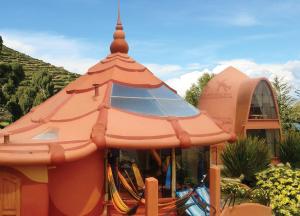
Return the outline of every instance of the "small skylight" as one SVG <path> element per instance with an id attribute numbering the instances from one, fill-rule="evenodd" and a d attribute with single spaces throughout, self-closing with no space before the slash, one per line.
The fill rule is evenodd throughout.
<path id="1" fill-rule="evenodd" d="M 58 139 L 58 129 L 56 128 L 52 128 L 48 129 L 45 131 L 33 137 L 32 139 L 37 140 L 53 140 Z"/>
<path id="2" fill-rule="evenodd" d="M 114 83 L 113 86 L 111 100 L 111 106 L 133 112 L 150 115 L 167 117 L 165 116 L 174 116 L 179 117 L 192 116 L 198 114 L 199 110 L 195 108 L 180 97 L 164 85 L 158 88 L 139 88 L 131 87 Z"/>

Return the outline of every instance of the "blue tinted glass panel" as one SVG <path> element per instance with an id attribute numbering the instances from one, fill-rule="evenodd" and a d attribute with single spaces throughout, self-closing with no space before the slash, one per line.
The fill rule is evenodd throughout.
<path id="1" fill-rule="evenodd" d="M 195 108 L 191 105 L 184 101 L 181 97 L 176 94 L 166 86 L 162 86 L 158 88 L 136 88 L 117 84 L 113 83 L 113 89 L 111 99 L 111 105 L 114 107 L 126 110 L 132 112 L 151 115 L 160 116 L 181 116 L 179 117 L 188 116 L 192 116 L 198 114 L 199 110 Z"/>
<path id="2" fill-rule="evenodd" d="M 165 86 L 161 86 L 161 87 L 153 89 L 149 89 L 149 91 L 153 97 L 157 98 L 172 99 L 181 99 L 181 97 L 176 94 L 171 90 L 167 87 Z"/>
<path id="3" fill-rule="evenodd" d="M 191 116 L 195 115 L 199 113 L 199 111 L 186 102 L 182 100 L 169 100 L 159 99 L 158 102 L 159 103 L 161 108 L 162 108 L 165 115 L 166 116 Z"/>
<path id="4" fill-rule="evenodd" d="M 131 98 L 124 98 L 114 97 L 112 98 L 111 99 L 111 104 L 114 108 L 115 107 L 129 111 L 134 112 L 151 115 L 161 116 L 165 116 L 164 115 L 160 109 L 157 102 L 153 99 L 149 99 Z"/>
<path id="5" fill-rule="evenodd" d="M 127 97 L 153 97 L 149 94 L 148 89 L 144 88 L 138 88 L 130 87 L 118 84 L 113 84 L 112 96 Z"/>

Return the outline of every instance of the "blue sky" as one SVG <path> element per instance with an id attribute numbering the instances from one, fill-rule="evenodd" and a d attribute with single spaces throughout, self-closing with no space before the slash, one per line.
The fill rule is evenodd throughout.
<path id="1" fill-rule="evenodd" d="M 191 0 L 187 1 L 177 0 L 121 0 L 121 15 L 130 49 L 129 54 L 134 58 L 147 66 L 156 74 L 175 88 L 183 95 L 186 89 L 204 72 L 213 72 L 217 73 L 229 65 L 233 65 L 251 76 L 266 76 L 271 79 L 276 75 L 282 76 L 293 84 L 295 88 L 300 88 L 300 1 L 296 0 L 279 1 L 271 0 L 247 1 L 217 0 L 213 1 Z M 79 73 L 84 73 L 86 69 L 100 59 L 104 58 L 109 52 L 109 47 L 116 22 L 117 0 L 21 0 L 10 0 L 1 2 L 0 25 L 0 32 L 6 45 L 38 58 Z"/>

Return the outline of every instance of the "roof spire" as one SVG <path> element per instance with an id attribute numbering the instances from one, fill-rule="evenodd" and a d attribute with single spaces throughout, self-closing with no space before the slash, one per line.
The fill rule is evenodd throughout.
<path id="1" fill-rule="evenodd" d="M 118 0 L 118 16 L 117 21 L 116 30 L 114 33 L 113 37 L 114 39 L 110 46 L 111 53 L 118 53 L 116 52 L 124 53 L 128 53 L 129 48 L 127 43 L 125 39 L 125 33 L 123 30 L 122 21 L 121 23 L 120 8 L 120 0 Z"/>
<path id="2" fill-rule="evenodd" d="M 120 0 L 118 0 L 118 14 L 117 25 L 122 25 L 121 21 L 120 12 Z"/>

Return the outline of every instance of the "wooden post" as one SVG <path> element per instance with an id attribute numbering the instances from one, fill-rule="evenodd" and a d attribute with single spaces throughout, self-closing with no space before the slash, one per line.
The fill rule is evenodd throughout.
<path id="1" fill-rule="evenodd" d="M 105 191 L 104 200 L 105 203 L 103 213 L 102 215 L 105 216 L 103 215 L 108 215 L 107 207 L 108 205 L 109 190 L 107 173 L 108 159 L 108 151 L 106 148 L 104 151 L 104 173 L 105 179 L 104 177 L 105 181 L 105 189 L 104 187 Z"/>
<path id="2" fill-rule="evenodd" d="M 220 183 L 221 179 L 220 174 L 220 168 L 214 165 L 210 167 L 210 178 L 209 183 L 210 181 L 210 204 L 213 208 L 210 209 L 210 215 L 213 216 L 220 216 L 221 203 L 221 198 L 220 194 L 221 192 Z"/>
<path id="3" fill-rule="evenodd" d="M 171 156 L 172 164 L 171 168 L 172 166 L 172 173 L 171 171 L 172 175 L 171 188 L 171 192 L 172 198 L 175 198 L 176 196 L 176 155 L 175 148 L 172 148 L 172 154 Z"/>
<path id="4" fill-rule="evenodd" d="M 156 178 L 150 177 L 151 178 L 146 178 L 145 193 L 145 202 L 146 200 L 145 206 L 146 216 L 158 216 L 158 182 Z"/>

